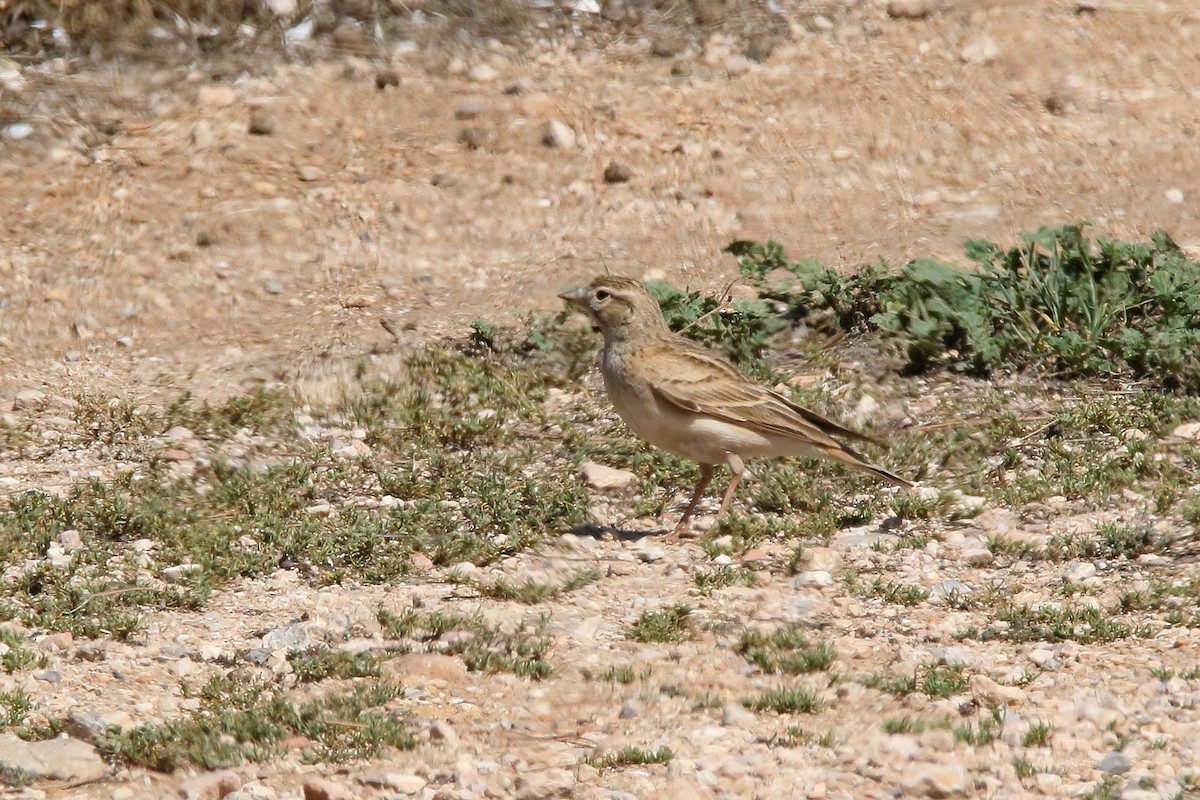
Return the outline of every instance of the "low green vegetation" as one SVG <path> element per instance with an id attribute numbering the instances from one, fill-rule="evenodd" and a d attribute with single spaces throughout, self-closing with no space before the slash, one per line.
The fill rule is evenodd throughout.
<path id="1" fill-rule="evenodd" d="M 735 242 L 727 250 L 739 257 L 739 269 L 766 298 L 784 303 L 790 317 L 828 309 L 846 330 L 871 329 L 903 336 L 907 340 L 909 370 L 922 371 L 944 364 L 975 374 L 1032 366 L 1061 377 L 1109 376 L 1123 373 L 1170 388 L 1200 391 L 1200 266 L 1188 258 L 1165 233 L 1156 234 L 1146 243 L 1124 243 L 1102 238 L 1093 244 L 1084 234 L 1082 225 L 1069 225 L 1023 234 L 1019 243 L 1007 249 L 989 242 L 968 241 L 965 256 L 979 268 L 975 272 L 921 258 L 894 272 L 881 262 L 847 275 L 812 262 L 790 262 L 776 243 Z M 788 274 L 790 281 L 767 282 L 770 275 Z"/>
<path id="2" fill-rule="evenodd" d="M 547 678 L 554 672 L 554 667 L 546 658 L 554 641 L 544 633 L 548 618 L 543 616 L 535 622 L 523 621 L 511 634 L 486 624 L 481 616 L 460 614 L 456 612 L 436 612 L 420 613 L 411 609 L 398 614 L 380 608 L 378 618 L 385 635 L 391 639 L 410 639 L 425 646 L 452 631 L 463 633 L 443 648 L 444 652 L 461 657 L 469 670 L 485 672 L 506 672 L 536 680 Z"/>
<path id="3" fill-rule="evenodd" d="M 816 713 L 820 711 L 823 705 L 814 692 L 801 688 L 776 688 L 743 700 L 742 704 L 748 708 L 757 711 L 769 710 L 781 714 L 808 713 Z"/>
<path id="4" fill-rule="evenodd" d="M 919 691 L 932 698 L 948 698 L 964 692 L 968 684 L 962 667 L 927 664 L 917 669 L 912 675 L 899 675 L 873 674 L 861 679 L 863 685 L 900 697 Z"/>
<path id="5" fill-rule="evenodd" d="M 597 769 L 610 769 L 640 765 L 664 764 L 670 762 L 673 757 L 672 751 L 664 746 L 652 751 L 634 747 L 627 747 L 621 750 L 596 757 L 585 758 L 584 763 Z"/>
<path id="6" fill-rule="evenodd" d="M 835 655 L 832 645 L 828 643 L 811 644 L 797 627 L 789 626 L 767 633 L 748 630 L 743 632 L 734 650 L 765 673 L 788 674 L 793 675 L 828 671 L 834 661 Z"/>
<path id="7" fill-rule="evenodd" d="M 104 755 L 129 765 L 168 771 L 184 768 L 214 769 L 267 760 L 282 755 L 284 739 L 301 735 L 309 742 L 303 754 L 305 761 L 342 761 L 375 757 L 390 748 L 409 749 L 416 743 L 398 720 L 382 711 L 381 706 L 401 694 L 401 689 L 381 684 L 370 686 L 360 685 L 344 693 L 328 695 L 296 704 L 275 688 L 261 683 L 236 681 L 220 676 L 212 678 L 197 693 L 201 708 L 181 719 L 160 725 L 142 725 L 125 731 L 116 730 L 103 734 L 97 742 Z"/>
<path id="8" fill-rule="evenodd" d="M 630 629 L 629 636 L 633 640 L 644 643 L 666 643 L 687 641 L 693 637 L 690 618 L 693 609 L 685 605 L 675 605 L 661 611 L 647 611 L 642 613 Z"/>

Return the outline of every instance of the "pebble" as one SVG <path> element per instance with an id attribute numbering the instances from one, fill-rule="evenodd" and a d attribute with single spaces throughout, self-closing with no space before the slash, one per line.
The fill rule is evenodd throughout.
<path id="1" fill-rule="evenodd" d="M 301 165 L 296 168 L 297 175 L 301 181 L 308 182 L 318 181 L 321 177 L 322 173 L 319 167 L 312 165 Z"/>
<path id="2" fill-rule="evenodd" d="M 815 587 L 828 587 L 833 585 L 834 581 L 832 574 L 824 570 L 811 570 L 798 573 L 793 579 L 792 584 L 794 588 Z"/>
<path id="3" fill-rule="evenodd" d="M 463 101 L 456 109 L 454 113 L 456 118 L 462 120 L 473 119 L 483 114 L 486 109 L 486 103 L 483 98 L 477 97 L 471 97 Z"/>
<path id="4" fill-rule="evenodd" d="M 968 566 L 977 567 L 985 566 L 992 563 L 994 557 L 991 551 L 985 548 L 975 548 L 967 550 L 963 554 L 963 560 Z"/>
<path id="5" fill-rule="evenodd" d="M 12 410 L 19 411 L 33 409 L 40 407 L 46 398 L 45 393 L 35 389 L 25 389 L 19 391 L 14 398 L 12 404 Z"/>
<path id="6" fill-rule="evenodd" d="M 179 794 L 186 800 L 219 800 L 236 791 L 242 787 L 242 781 L 239 775 L 230 769 L 203 773 L 187 778 L 181 782 L 178 788 Z"/>
<path id="7" fill-rule="evenodd" d="M 901 780 L 906 790 L 929 797 L 942 798 L 964 796 L 967 788 L 967 776 L 965 767 L 961 764 L 934 764 L 917 762 L 906 766 Z"/>
<path id="8" fill-rule="evenodd" d="M 574 148 L 576 140 L 575 132 L 568 126 L 559 120 L 550 120 L 543 125 L 541 136 L 542 143 L 545 147 L 568 151 Z"/>
<path id="9" fill-rule="evenodd" d="M 376 72 L 374 78 L 375 87 L 379 90 L 383 90 L 392 87 L 398 87 L 400 84 L 399 75 L 395 70 L 389 69 L 383 69 Z"/>
<path id="10" fill-rule="evenodd" d="M 626 490 L 636 482 L 637 477 L 632 471 L 614 468 L 588 460 L 584 462 L 581 472 L 584 482 L 588 487 L 599 490 Z"/>
<path id="11" fill-rule="evenodd" d="M 610 184 L 625 183 L 632 179 L 633 175 L 632 169 L 625 164 L 617 161 L 610 161 L 604 170 L 603 177 L 604 182 Z"/>
<path id="12" fill-rule="evenodd" d="M 468 70 L 467 77 L 471 80 L 477 82 L 490 82 L 496 80 L 499 76 L 499 72 L 493 67 L 486 63 L 481 63 L 475 65 Z"/>
<path id="13" fill-rule="evenodd" d="M 964 47 L 960 53 L 960 60 L 969 64 L 981 65 L 990 63 L 998 58 L 1000 54 L 1000 47 L 990 35 L 980 35 L 970 40 Z"/>
<path id="14" fill-rule="evenodd" d="M 526 772 L 517 776 L 515 800 L 552 800 L 556 798 L 570 798 L 574 792 L 576 781 L 573 772 L 562 768 L 551 768 Z"/>
<path id="15" fill-rule="evenodd" d="M 199 88 L 198 93 L 198 101 L 201 106 L 213 108 L 221 108 L 233 105 L 236 101 L 236 95 L 233 88 L 225 85 L 207 85 Z"/>
<path id="16" fill-rule="evenodd" d="M 271 135 L 275 132 L 276 124 L 274 117 L 262 108 L 255 108 L 251 110 L 247 131 L 250 135 L 259 136 L 267 136 Z"/>
<path id="17" fill-rule="evenodd" d="M 1128 755 L 1121 751 L 1113 751 L 1108 753 L 1095 765 L 1098 770 L 1107 774 L 1123 774 L 1127 772 L 1131 769 L 1132 763 Z"/>
<path id="18" fill-rule="evenodd" d="M 1062 581 L 1069 585 L 1079 585 L 1084 583 L 1095 576 L 1097 571 L 1095 565 L 1090 562 L 1074 562 L 1062 572 Z"/>
<path id="19" fill-rule="evenodd" d="M 887 7 L 887 12 L 890 17 L 898 19 L 923 19 L 932 13 L 934 6 L 934 0 L 889 0 Z"/>
<path id="20" fill-rule="evenodd" d="M 1175 188 L 1171 188 L 1165 192 L 1165 199 L 1172 204 L 1180 204 L 1184 202 L 1185 196 L 1182 190 Z"/>

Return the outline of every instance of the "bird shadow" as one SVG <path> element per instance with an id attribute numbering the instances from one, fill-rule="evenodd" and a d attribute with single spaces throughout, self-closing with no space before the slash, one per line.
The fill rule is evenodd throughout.
<path id="1" fill-rule="evenodd" d="M 587 536 L 598 540 L 607 537 L 620 541 L 638 541 L 648 538 L 664 537 L 670 532 L 666 529 L 640 530 L 627 529 L 614 526 L 604 526 L 596 524 L 586 524 L 571 528 L 569 532 L 578 536 Z"/>

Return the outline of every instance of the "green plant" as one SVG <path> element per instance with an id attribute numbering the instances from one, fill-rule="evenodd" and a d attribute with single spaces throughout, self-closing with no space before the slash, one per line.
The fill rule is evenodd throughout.
<path id="1" fill-rule="evenodd" d="M 834 659 L 834 648 L 828 643 L 811 645 L 798 627 L 791 626 L 778 629 L 769 633 L 748 630 L 743 632 L 734 650 L 740 654 L 750 663 L 767 673 L 801 674 L 828 670 Z"/>
<path id="2" fill-rule="evenodd" d="M 631 628 L 629 634 L 630 638 L 643 643 L 666 642 L 679 642 L 689 640 L 692 634 L 689 622 L 691 609 L 684 605 L 676 605 L 661 611 L 647 611 L 642 613 Z"/>
<path id="3" fill-rule="evenodd" d="M 665 746 L 652 751 L 630 746 L 616 752 L 609 753 L 598 757 L 585 758 L 584 763 L 597 769 L 609 769 L 627 766 L 655 764 L 664 764 L 670 762 L 673 757 L 672 751 Z"/>
<path id="4" fill-rule="evenodd" d="M 262 761 L 281 755 L 283 739 L 298 734 L 311 741 L 304 755 L 309 761 L 338 761 L 373 757 L 387 747 L 408 749 L 416 743 L 397 720 L 375 710 L 401 693 L 399 688 L 382 685 L 357 687 L 348 693 L 328 695 L 298 704 L 289 701 L 282 693 L 263 683 L 241 684 L 223 676 L 215 676 L 199 690 L 200 708 L 184 718 L 160 725 L 141 725 L 126 731 L 116 729 L 103 734 L 96 743 L 105 755 L 129 764 L 168 772 L 188 766 L 211 769 L 235 766 L 246 761 Z"/>
<path id="5" fill-rule="evenodd" d="M 819 698 L 811 691 L 799 688 L 777 688 L 760 694 L 742 701 L 743 705 L 756 711 L 771 710 L 781 714 L 802 713 L 816 713 L 821 709 L 822 704 Z"/>
<path id="6" fill-rule="evenodd" d="M 1035 747 L 1046 746 L 1049 744 L 1053 729 L 1049 723 L 1044 721 L 1040 721 L 1031 724 L 1025 733 L 1022 738 L 1022 745 L 1026 747 Z"/>
<path id="7" fill-rule="evenodd" d="M 968 241 L 965 255 L 980 268 L 975 273 L 926 259 L 912 261 L 895 274 L 882 265 L 866 266 L 848 277 L 813 262 L 790 263 L 776 243 L 733 242 L 726 250 L 739 258 L 739 269 L 766 297 L 786 303 L 791 316 L 802 316 L 810 310 L 830 309 L 844 329 L 867 327 L 906 336 L 910 369 L 920 371 L 945 362 L 979 375 L 1002 367 L 1012 369 L 1040 363 L 1065 376 L 1107 375 L 1125 371 L 1169 387 L 1200 390 L 1200 264 L 1189 259 L 1165 233 L 1154 234 L 1148 243 L 1129 244 L 1101 238 L 1094 245 L 1083 235 L 1083 225 L 1069 225 L 1022 234 L 1021 243 L 1006 250 L 990 242 Z M 766 275 L 779 268 L 793 274 L 795 286 L 767 286 Z"/>
<path id="8" fill-rule="evenodd" d="M 744 365 L 754 365 L 766 346 L 770 336 L 788 326 L 787 321 L 781 317 L 764 301 L 739 298 L 728 301 L 694 292 L 683 291 L 660 281 L 649 281 L 646 288 L 660 305 L 669 327 L 703 343 L 723 349 L 732 360 Z"/>
<path id="9" fill-rule="evenodd" d="M 1004 716 L 1002 711 L 994 708 L 990 718 L 980 719 L 976 725 L 969 723 L 956 727 L 953 732 L 955 740 L 973 746 L 979 746 L 989 744 L 999 736 L 1004 726 Z"/>
<path id="10" fill-rule="evenodd" d="M 288 660 L 298 680 L 303 683 L 319 681 L 328 678 L 378 677 L 381 673 L 379 659 L 371 653 L 355 653 L 331 650 L 323 646 L 316 646 L 288 654 Z"/>

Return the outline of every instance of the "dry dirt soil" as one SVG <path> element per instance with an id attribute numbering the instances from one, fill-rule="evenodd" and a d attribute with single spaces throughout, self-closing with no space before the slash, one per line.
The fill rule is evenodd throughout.
<path id="1" fill-rule="evenodd" d="M 676 39 L 632 24 L 583 19 L 580 38 L 561 32 L 522 45 L 456 36 L 403 53 L 391 44 L 344 49 L 327 40 L 250 55 L 200 54 L 186 64 L 73 57 L 45 62 L 5 61 L 0 144 L 0 410 L 31 388 L 53 397 L 89 393 L 147 401 L 178 396 L 223 397 L 267 384 L 326 394 L 360 360 L 398 345 L 379 322 L 387 319 L 405 347 L 464 332 L 478 316 L 499 324 L 561 307 L 555 293 L 605 270 L 716 292 L 737 275 L 735 261 L 720 251 L 736 238 L 780 241 L 791 255 L 843 266 L 927 256 L 958 261 L 967 238 L 1007 243 L 1036 226 L 1091 220 L 1096 234 L 1138 240 L 1162 228 L 1189 249 L 1200 246 L 1200 16 L 1190 2 L 945 1 L 941 2 L 781 2 L 775 40 L 754 43 L 733 29 L 685 29 Z M 575 768 L 576 719 L 623 710 L 620 696 L 605 694 L 597 712 L 591 683 L 532 689 L 516 680 L 489 684 L 489 693 L 512 704 L 508 728 L 493 707 L 451 700 L 424 715 L 453 719 L 463 755 L 411 755 L 374 771 L 417 772 L 426 797 L 647 797 L 819 797 L 1079 795 L 1104 777 L 1091 766 L 1108 749 L 1066 748 L 1067 778 L 1020 783 L 1009 773 L 959 772 L 941 740 L 839 760 L 795 753 L 794 762 L 725 759 L 768 735 L 732 711 L 676 741 L 668 731 L 627 741 L 646 748 L 668 740 L 684 766 L 617 775 Z M 339 597 L 280 578 L 219 596 L 205 615 L 163 614 L 151 627 L 198 636 L 285 624 L 295 608 L 387 603 L 387 587 Z M 567 640 L 615 639 L 631 609 L 615 608 L 610 587 L 591 587 L 564 613 Z M 128 797 L 174 793 L 177 779 L 127 770 L 116 779 L 68 790 L 42 785 L 32 796 Z M 691 579 L 641 572 L 663 556 L 620 560 L 623 597 L 686 595 Z M 269 766 L 242 769 L 243 797 L 298 797 L 300 783 Z M 843 655 L 869 657 L 880 642 L 861 638 L 876 620 L 859 608 L 836 627 Z M 771 600 L 732 594 L 724 613 L 770 614 L 820 587 L 788 589 Z M 703 656 L 662 649 L 630 657 L 637 664 L 672 658 L 680 681 L 714 668 Z M 359 773 L 329 773 L 352 794 L 401 794 L 415 782 L 359 782 Z M 473 680 L 442 664 L 429 692 L 469 690 Z M 169 686 L 179 677 L 152 658 L 144 686 Z M 1155 655 L 1182 669 L 1195 658 L 1164 643 Z M 813 601 L 833 616 L 849 602 L 835 591 Z M 1104 659 L 1081 682 L 1105 697 Z M 1111 663 L 1144 669 L 1149 655 L 1134 648 Z M 789 768 L 804 778 L 769 791 L 769 777 Z M 903 630 L 943 623 L 931 612 L 896 624 Z M 971 655 L 988 665 L 1011 656 L 994 645 Z M 914 760 L 928 773 L 888 772 L 893 764 Z M 89 681 L 87 665 L 64 668 L 70 680 Z M 741 725 L 751 732 L 731 743 L 721 732 Z M 655 714 L 634 698 L 630 718 Z M 1194 721 L 1175 734 L 1197 741 Z M 848 735 L 853 718 L 828 723 Z M 1110 722 L 1100 701 L 1096 731 Z M 749 44 L 770 55 L 746 59 Z"/>

